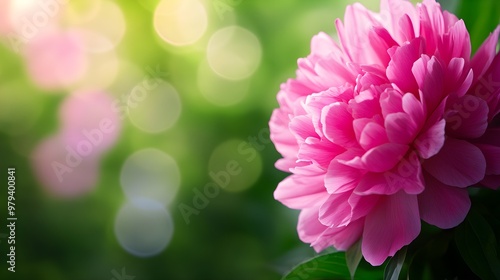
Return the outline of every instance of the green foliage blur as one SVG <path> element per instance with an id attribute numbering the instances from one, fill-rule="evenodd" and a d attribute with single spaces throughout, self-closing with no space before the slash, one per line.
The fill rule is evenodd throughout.
<path id="1" fill-rule="evenodd" d="M 222 143 L 232 139 L 243 142 L 258 136 L 261 131 L 267 129 L 272 110 L 277 107 L 276 97 L 280 84 L 295 75 L 297 59 L 308 54 L 311 37 L 321 31 L 334 34 L 334 19 L 342 18 L 346 6 L 353 1 L 321 0 L 311 1 L 289 0 L 268 1 L 260 0 L 207 0 L 203 2 L 210 16 L 208 30 L 195 46 L 175 47 L 160 40 L 153 27 L 153 8 L 158 0 L 116 0 L 125 15 L 127 26 L 125 36 L 116 50 L 118 56 L 142 68 L 159 66 L 169 74 L 165 79 L 176 88 L 181 98 L 182 110 L 178 122 L 170 129 L 158 134 L 149 134 L 137 129 L 126 118 L 120 138 L 114 147 L 106 153 L 100 164 L 100 178 L 95 190 L 78 198 L 61 199 L 45 191 L 34 175 L 29 156 L 38 142 L 56 132 L 60 124 L 58 109 L 67 92 L 50 93 L 37 87 L 28 77 L 23 60 L 5 44 L 0 45 L 0 181 L 4 187 L 0 191 L 0 279 L 75 280 L 116 279 L 122 271 L 138 280 L 172 279 L 265 280 L 278 279 L 298 263 L 315 255 L 309 246 L 300 242 L 296 231 L 297 211 L 289 209 L 273 199 L 273 191 L 286 174 L 275 169 L 274 164 L 279 155 L 267 139 L 260 142 L 261 171 L 255 183 L 243 191 L 233 192 L 222 191 L 197 213 L 190 215 L 188 224 L 179 208 L 181 204 L 192 206 L 196 192 L 212 181 L 209 165 L 212 152 Z M 127 200 L 120 186 L 120 170 L 127 157 L 136 151 L 151 147 L 156 148 L 172 156 L 178 163 L 181 175 L 180 191 L 168 208 L 174 220 L 174 236 L 164 251 L 153 257 L 143 258 L 132 255 L 121 247 L 114 233 L 115 218 L 120 208 Z M 197 71 L 205 56 L 207 43 L 213 31 L 233 23 L 249 30 L 259 39 L 262 50 L 261 64 L 249 79 L 248 94 L 236 105 L 220 106 L 205 99 L 196 83 Z M 494 0 L 473 1 L 465 0 L 457 4 L 450 1 L 442 3 L 464 18 L 471 33 L 475 49 L 499 21 L 499 4 Z M 16 273 L 9 272 L 6 265 L 7 243 L 3 237 L 6 233 L 7 167 L 16 167 Z M 117 97 L 127 93 L 127 89 L 119 90 L 115 87 L 107 90 Z M 379 10 L 377 1 L 360 1 L 373 10 Z"/>

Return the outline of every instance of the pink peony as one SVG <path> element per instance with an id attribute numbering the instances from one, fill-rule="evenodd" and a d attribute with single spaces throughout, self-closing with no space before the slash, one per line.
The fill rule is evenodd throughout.
<path id="1" fill-rule="evenodd" d="M 399 0 L 382 0 L 380 13 L 371 12 L 360 4 L 347 7 L 344 22 L 337 20 L 336 25 L 340 44 L 322 32 L 312 39 L 310 56 L 298 61 L 297 77 L 283 84 L 278 95 L 280 108 L 275 110 L 270 121 L 271 137 L 282 157 L 275 167 L 293 174 L 279 184 L 274 194 L 276 199 L 288 207 L 301 210 L 298 223 L 298 232 L 301 240 L 312 245 L 317 252 L 331 246 L 339 250 L 346 250 L 361 238 L 363 257 L 373 265 L 379 265 L 418 236 L 422 220 L 443 229 L 455 227 L 463 221 L 471 205 L 466 187 L 479 184 L 494 188 L 500 186 L 500 130 L 493 120 L 500 110 L 500 79 L 500 56 L 495 55 L 500 28 L 495 30 L 471 59 L 471 45 L 469 35 L 464 22 L 441 8 L 434 0 L 426 0 L 415 7 L 410 2 Z"/>

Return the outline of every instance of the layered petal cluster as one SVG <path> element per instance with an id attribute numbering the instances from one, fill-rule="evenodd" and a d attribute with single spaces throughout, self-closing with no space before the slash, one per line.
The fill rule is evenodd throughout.
<path id="1" fill-rule="evenodd" d="M 497 115 L 500 111 L 500 56 L 495 55 L 500 29 L 495 30 L 472 58 L 470 38 L 464 22 L 441 8 L 434 0 L 425 0 L 415 6 L 408 1 L 398 0 L 382 0 L 380 13 L 371 12 L 359 3 L 347 7 L 344 22 L 337 20 L 338 43 L 326 34 L 320 33 L 312 39 L 310 56 L 298 60 L 297 77 L 283 83 L 277 97 L 280 107 L 274 111 L 270 122 L 271 138 L 283 158 L 276 163 L 276 167 L 292 174 L 279 184 L 274 194 L 276 199 L 291 208 L 301 210 L 298 225 L 299 238 L 319 251 L 331 246 L 344 251 L 361 238 L 363 256 L 373 265 L 379 265 L 418 236 L 422 220 L 441 228 L 452 228 L 462 222 L 469 211 L 470 203 L 467 187 L 475 185 L 496 188 L 500 185 L 500 128 Z"/>

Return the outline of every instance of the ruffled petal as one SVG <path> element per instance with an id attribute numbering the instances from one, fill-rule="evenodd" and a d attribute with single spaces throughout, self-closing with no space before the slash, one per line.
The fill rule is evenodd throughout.
<path id="1" fill-rule="evenodd" d="M 418 199 L 421 218 L 428 223 L 444 229 L 448 229 L 456 226 L 464 220 L 470 208 L 471 204 L 468 192 L 466 189 L 448 186 L 435 179 L 432 175 L 425 176 L 426 187 L 424 191 L 418 195 Z"/>
<path id="2" fill-rule="evenodd" d="M 385 261 L 387 257 L 392 256 L 404 246 L 410 244 L 418 235 L 420 231 L 420 218 L 417 197 L 414 195 L 409 195 L 402 192 L 389 196 L 382 197 L 377 205 L 365 218 L 365 227 L 363 232 L 362 251 L 363 255 L 368 262 L 375 266 L 381 265 Z"/>
<path id="3" fill-rule="evenodd" d="M 424 161 L 423 165 L 425 170 L 441 182 L 447 185 L 464 188 L 477 183 L 482 180 L 485 174 L 486 166 L 485 158 L 479 148 L 465 141 L 451 138 L 448 138 L 439 153 L 433 157 Z"/>
<path id="4" fill-rule="evenodd" d="M 274 198 L 290 208 L 295 209 L 302 209 L 317 204 L 319 204 L 326 199 L 327 194 L 324 185 L 322 176 L 315 176 L 307 177 L 303 176 L 291 175 L 283 180 L 278 186 L 274 193 Z"/>

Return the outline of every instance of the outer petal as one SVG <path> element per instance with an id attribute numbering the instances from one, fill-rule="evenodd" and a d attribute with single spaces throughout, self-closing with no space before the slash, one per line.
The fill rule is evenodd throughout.
<path id="1" fill-rule="evenodd" d="M 351 217 L 351 207 L 347 201 L 351 195 L 351 192 L 345 192 L 339 193 L 331 194 L 325 202 L 319 209 L 319 218 L 320 222 L 326 226 L 330 227 L 334 227 L 345 226 L 349 221 Z"/>
<path id="2" fill-rule="evenodd" d="M 313 176 L 311 177 L 292 175 L 282 181 L 278 186 L 274 193 L 274 198 L 290 208 L 295 209 L 301 209 L 312 206 L 316 204 L 319 204 L 327 198 L 327 194 L 324 185 L 322 176 Z"/>
<path id="3" fill-rule="evenodd" d="M 453 58 L 457 57 L 461 58 L 465 58 L 468 62 L 471 52 L 471 46 L 470 37 L 464 22 L 463 20 L 460 20 L 454 24 L 449 31 L 449 33 L 444 34 L 441 41 L 438 42 L 439 50 L 440 55 L 446 64 Z"/>
<path id="4" fill-rule="evenodd" d="M 326 139 L 320 140 L 314 137 L 308 137 L 305 141 L 300 147 L 298 158 L 301 162 L 303 160 L 312 162 L 317 165 L 326 170 L 331 162 L 336 156 L 345 151 L 343 148 L 330 142 Z"/>
<path id="5" fill-rule="evenodd" d="M 466 138 L 477 138 L 483 135 L 488 125 L 488 115 L 489 109 L 487 103 L 481 98 L 468 94 L 458 100 L 453 107 L 457 112 L 447 117 L 447 129 L 448 135 L 463 139 Z"/>
<path id="6" fill-rule="evenodd" d="M 495 190 L 499 188 L 500 188 L 500 175 L 486 175 L 484 179 L 481 182 L 481 184 L 488 188 Z"/>
<path id="7" fill-rule="evenodd" d="M 405 16 L 409 17 L 413 25 L 414 32 L 417 37 L 419 34 L 419 16 L 413 4 L 408 1 L 388 0 L 381 0 L 381 15 L 384 26 L 388 26 L 389 32 L 390 30 L 392 36 L 397 39 L 400 44 L 404 42 L 408 38 L 399 32 L 400 22 L 401 18 Z"/>
<path id="8" fill-rule="evenodd" d="M 288 129 L 289 119 L 286 113 L 283 109 L 275 109 L 272 115 L 269 123 L 271 135 L 271 139 L 280 154 L 285 157 L 295 157 L 298 150 L 298 146 L 295 138 Z"/>
<path id="9" fill-rule="evenodd" d="M 292 119 L 289 126 L 290 130 L 295 137 L 296 137 L 298 141 L 303 141 L 309 137 L 314 137 L 319 138 L 319 137 L 316 133 L 310 117 L 309 117 L 305 115 L 301 115 L 296 117 Z"/>
<path id="10" fill-rule="evenodd" d="M 332 245 L 338 250 L 347 250 L 361 237 L 363 229 L 364 219 L 360 219 L 353 222 L 348 225 L 343 227 L 333 228 L 329 228 L 325 230 L 322 234 L 316 241 L 311 244 L 315 249 L 318 252 Z"/>
<path id="11" fill-rule="evenodd" d="M 493 33 L 488 37 L 477 51 L 471 61 L 471 66 L 473 70 L 474 74 L 474 83 L 476 83 L 479 79 L 486 71 L 491 64 L 496 54 L 496 47 L 498 43 L 498 40 L 500 32 L 500 27 L 497 27 Z"/>
<path id="12" fill-rule="evenodd" d="M 484 156 L 479 148 L 465 141 L 451 138 L 447 138 L 443 147 L 438 154 L 424 162 L 423 165 L 426 171 L 443 183 L 447 185 L 464 188 L 472 185 L 482 180 L 485 174 L 486 166 L 486 162 Z"/>
<path id="13" fill-rule="evenodd" d="M 421 218 L 428 223 L 444 229 L 455 227 L 464 220 L 470 208 L 471 204 L 469 197 L 468 191 L 464 189 L 448 186 L 435 179 L 432 175 L 427 174 L 425 177 L 426 185 L 424 192 L 418 195 L 418 199 Z"/>
<path id="14" fill-rule="evenodd" d="M 320 223 L 318 219 L 318 207 L 312 207 L 308 208 L 302 210 L 299 215 L 297 229 L 299 237 L 303 242 L 307 243 L 311 243 L 315 242 L 318 238 L 327 228 L 327 227 Z M 321 250 L 329 246 L 328 245 L 321 249 Z"/>
<path id="15" fill-rule="evenodd" d="M 415 195 L 409 195 L 402 192 L 389 196 L 384 196 L 370 214 L 366 216 L 362 242 L 362 249 L 363 255 L 368 262 L 375 266 L 381 265 L 389 256 L 393 256 L 398 250 L 412 242 L 418 235 L 420 231 L 420 219 L 417 198 Z"/>
<path id="16" fill-rule="evenodd" d="M 485 157 L 487 165 L 486 168 L 486 174 L 489 175 L 500 175 L 500 147 L 491 145 L 481 144 L 476 144 L 476 145 L 482 152 Z"/>

